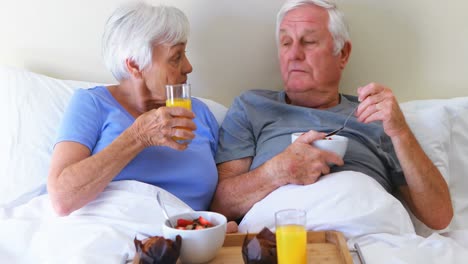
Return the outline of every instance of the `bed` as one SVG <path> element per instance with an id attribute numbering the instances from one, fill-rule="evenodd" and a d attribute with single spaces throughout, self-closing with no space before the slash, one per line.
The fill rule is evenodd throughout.
<path id="1" fill-rule="evenodd" d="M 125 263 L 133 258 L 134 252 L 133 237 L 141 238 L 161 234 L 162 214 L 155 197 L 156 192 L 161 191 L 170 213 L 190 211 L 189 207 L 169 193 L 156 187 L 133 181 L 112 182 L 95 201 L 66 217 L 57 217 L 51 208 L 46 191 L 45 184 L 55 131 L 68 100 L 75 89 L 93 87 L 97 83 L 56 79 L 22 69 L 0 67 L 0 88 L 4 94 L 0 98 L 0 115 L 6 126 L 0 130 L 0 181 L 0 263 L 103 263 Z M 334 174 L 311 186 L 286 186 L 277 190 L 255 205 L 240 224 L 240 232 L 256 232 L 265 226 L 274 228 L 273 212 L 283 208 L 291 207 L 291 203 L 308 211 L 308 228 L 312 230 L 337 230 L 343 232 L 348 241 L 349 248 L 354 249 L 355 242 L 360 245 L 367 263 L 465 263 L 468 258 L 468 169 L 468 96 L 449 99 L 410 101 L 401 104 L 406 118 L 424 149 L 443 174 L 449 185 L 455 213 L 453 220 L 446 229 L 438 231 L 430 230 L 411 215 L 399 201 L 379 188 L 374 181 L 358 173 Z M 201 98 L 211 109 L 220 124 L 227 110 L 225 106 L 210 99 Z"/>

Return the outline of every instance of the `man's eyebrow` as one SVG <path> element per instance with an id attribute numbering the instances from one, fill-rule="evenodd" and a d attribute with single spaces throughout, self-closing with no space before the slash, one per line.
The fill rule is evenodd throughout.
<path id="1" fill-rule="evenodd" d="M 309 35 L 316 34 L 317 32 L 317 30 L 313 29 L 306 29 L 305 31 L 304 29 L 304 34 L 302 35 Z M 280 29 L 279 32 L 280 37 L 282 35 L 287 34 L 288 31 L 284 29 Z"/>
<path id="2" fill-rule="evenodd" d="M 282 35 L 284 35 L 288 34 L 288 30 L 284 29 L 280 29 L 279 32 L 280 37 Z"/>
<path id="3" fill-rule="evenodd" d="M 317 32 L 318 30 L 317 28 L 311 27 L 307 27 L 309 28 L 305 28 L 304 31 L 305 32 L 309 33 L 310 32 Z M 286 28 L 280 28 L 279 31 L 279 33 L 286 32 L 289 30 Z"/>

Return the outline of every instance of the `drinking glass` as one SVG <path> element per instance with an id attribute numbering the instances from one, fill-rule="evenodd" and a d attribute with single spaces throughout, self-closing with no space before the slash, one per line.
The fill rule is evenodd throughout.
<path id="1" fill-rule="evenodd" d="M 293 209 L 285 209 L 287 210 L 282 210 L 275 213 L 276 229 L 277 254 L 278 258 L 278 264 L 286 264 L 290 263 L 301 264 L 306 264 L 307 260 L 307 249 L 306 214 L 305 210 Z"/>
<path id="2" fill-rule="evenodd" d="M 191 84 L 170 84 L 166 86 L 166 107 L 182 107 L 191 110 Z M 179 143 L 188 143 L 191 141 L 186 139 L 178 137 L 172 137 Z"/>
<path id="3" fill-rule="evenodd" d="M 190 84 L 173 84 L 169 85 L 166 85 L 166 106 L 169 107 L 182 107 L 191 110 L 191 88 Z"/>

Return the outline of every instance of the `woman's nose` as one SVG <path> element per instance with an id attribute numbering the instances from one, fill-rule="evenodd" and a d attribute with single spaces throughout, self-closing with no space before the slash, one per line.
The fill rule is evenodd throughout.
<path id="1" fill-rule="evenodd" d="M 184 74 L 188 74 L 192 72 L 193 68 L 190 62 L 186 56 L 185 58 L 182 70 Z"/>

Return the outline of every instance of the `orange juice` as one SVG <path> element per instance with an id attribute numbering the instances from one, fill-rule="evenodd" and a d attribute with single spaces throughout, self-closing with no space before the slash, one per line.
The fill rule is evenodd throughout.
<path id="1" fill-rule="evenodd" d="M 277 227 L 276 232 L 277 251 L 278 261 L 279 264 L 305 264 L 307 260 L 306 253 L 307 238 L 307 234 L 304 226 L 300 225 L 286 225 Z"/>
<path id="2" fill-rule="evenodd" d="M 190 98 L 173 98 L 171 99 L 167 99 L 166 102 L 166 106 L 169 107 L 181 107 L 191 110 L 191 102 Z M 184 140 L 184 138 L 177 137 L 173 137 L 174 140 L 183 142 Z"/>
<path id="3" fill-rule="evenodd" d="M 181 107 L 185 108 L 189 110 L 191 110 L 191 102 L 190 98 L 174 98 L 172 99 L 167 99 L 166 102 L 166 106 L 169 107 Z"/>

